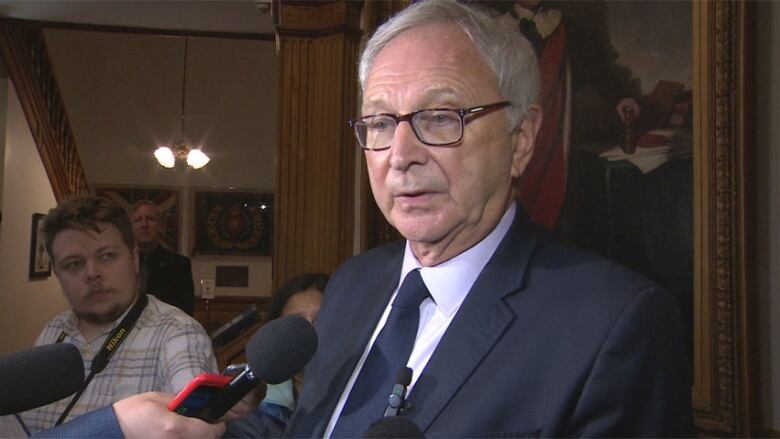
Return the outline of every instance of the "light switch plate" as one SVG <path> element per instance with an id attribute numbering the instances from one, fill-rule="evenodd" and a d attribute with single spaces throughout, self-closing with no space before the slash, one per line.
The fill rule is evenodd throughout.
<path id="1" fill-rule="evenodd" d="M 215 280 L 213 279 L 201 279 L 200 281 L 201 297 L 203 298 L 210 299 L 214 298 Z"/>

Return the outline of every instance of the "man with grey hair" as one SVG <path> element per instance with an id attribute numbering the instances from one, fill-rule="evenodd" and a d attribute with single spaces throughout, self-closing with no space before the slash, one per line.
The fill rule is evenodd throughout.
<path id="1" fill-rule="evenodd" d="M 153 295 L 159 299 L 182 310 L 189 315 L 193 315 L 194 301 L 194 286 L 190 259 L 164 247 L 161 243 L 162 223 L 162 214 L 159 208 L 153 201 L 143 199 L 136 202 L 132 205 L 130 212 L 136 243 L 140 251 L 139 255 L 141 262 L 141 291 Z"/>
<path id="2" fill-rule="evenodd" d="M 530 222 L 515 199 L 512 182 L 522 174 L 531 157 L 542 114 L 536 100 L 539 70 L 531 47 L 517 32 L 502 29 L 490 15 L 472 6 L 446 0 L 430 0 L 414 4 L 380 27 L 365 47 L 359 66 L 363 116 L 350 121 L 365 156 L 373 195 L 384 216 L 407 240 L 378 248 L 348 260 L 331 278 L 317 323 L 320 345 L 306 372 L 306 383 L 287 433 L 296 437 L 358 437 L 383 416 L 401 413 L 428 437 L 541 436 L 692 436 L 689 364 L 685 360 L 680 316 L 672 297 L 648 280 L 610 261 L 560 246 Z M 399 407 L 388 394 L 401 395 L 405 386 L 407 402 Z"/>
<path id="3" fill-rule="evenodd" d="M 367 43 L 360 64 L 363 116 L 350 121 L 366 159 L 373 196 L 386 218 L 407 239 L 354 256 L 337 270 L 329 282 L 316 325 L 320 346 L 307 368 L 302 394 L 285 434 L 295 437 L 362 437 L 373 422 L 400 414 L 428 437 L 692 436 L 690 370 L 684 356 L 680 317 L 673 298 L 650 281 L 610 261 L 559 246 L 529 221 L 514 197 L 512 180 L 522 174 L 531 155 L 541 116 L 536 100 L 538 73 L 531 47 L 516 32 L 503 30 L 484 12 L 451 0 L 429 0 L 414 4 L 383 25 Z M 415 431 L 408 429 L 376 431 L 384 437 L 405 436 Z M 125 411 L 115 404 L 117 418 Z"/>

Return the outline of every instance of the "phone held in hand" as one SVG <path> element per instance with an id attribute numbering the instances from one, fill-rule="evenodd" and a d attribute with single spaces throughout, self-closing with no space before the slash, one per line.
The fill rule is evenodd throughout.
<path id="1" fill-rule="evenodd" d="M 195 417 L 203 419 L 204 412 L 209 411 L 217 397 L 224 388 L 228 386 L 233 379 L 233 376 L 227 376 L 204 373 L 191 380 L 185 388 L 180 391 L 174 399 L 168 406 L 168 409 L 184 416 L 191 417 Z"/>

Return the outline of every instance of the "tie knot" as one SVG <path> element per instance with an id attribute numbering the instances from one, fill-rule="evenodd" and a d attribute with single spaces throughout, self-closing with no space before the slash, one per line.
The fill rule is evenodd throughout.
<path id="1" fill-rule="evenodd" d="M 422 301 L 429 297 L 429 292 L 421 276 L 419 269 L 415 269 L 407 274 L 392 305 L 393 307 L 397 307 L 410 309 L 419 307 Z"/>

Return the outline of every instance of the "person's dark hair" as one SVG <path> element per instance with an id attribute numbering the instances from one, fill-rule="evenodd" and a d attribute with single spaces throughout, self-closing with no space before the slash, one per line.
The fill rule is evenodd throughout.
<path id="1" fill-rule="evenodd" d="M 125 244 L 132 250 L 136 244 L 129 216 L 123 207 L 108 198 L 97 196 L 80 196 L 67 199 L 49 211 L 42 221 L 41 230 L 47 252 L 53 259 L 52 244 L 57 234 L 64 230 L 93 231 L 99 233 L 103 230 L 99 223 L 112 224 L 118 228 Z"/>
<path id="2" fill-rule="evenodd" d="M 324 293 L 327 283 L 329 279 L 329 275 L 324 273 L 306 273 L 295 277 L 286 282 L 283 286 L 278 289 L 273 296 L 267 308 L 268 316 L 268 321 L 280 318 L 282 310 L 291 297 L 300 292 L 310 289 L 315 289 Z"/>

